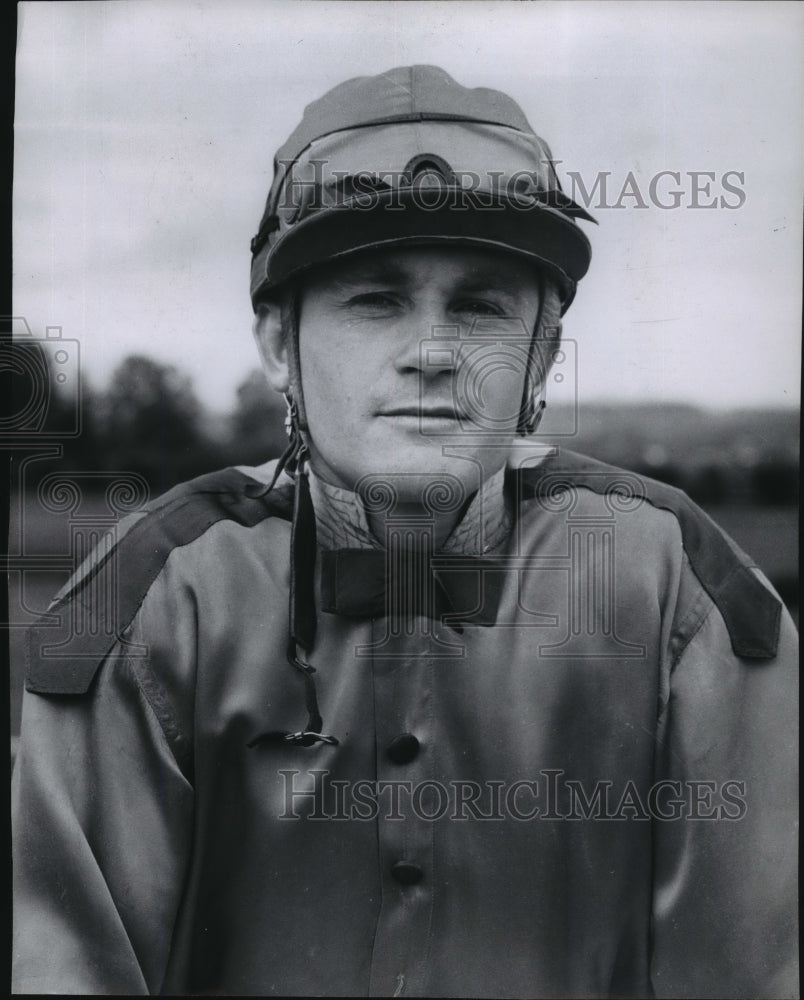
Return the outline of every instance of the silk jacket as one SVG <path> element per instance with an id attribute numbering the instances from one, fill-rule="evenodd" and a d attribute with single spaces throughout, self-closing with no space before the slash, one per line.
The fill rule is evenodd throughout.
<path id="1" fill-rule="evenodd" d="M 287 480 L 266 493 L 270 470 L 226 470 L 178 488 L 120 526 L 115 545 L 82 568 L 29 640 L 20 752 L 14 775 L 15 902 L 14 987 L 18 992 L 546 997 L 565 996 L 796 996 L 795 906 L 796 688 L 795 632 L 788 615 L 757 569 L 683 493 L 568 453 L 506 479 L 504 508 L 485 541 L 459 529 L 433 566 L 442 600 L 436 612 L 396 615 L 381 593 L 359 594 L 385 553 L 355 525 L 340 538 L 336 497 L 326 518 L 314 493 L 320 529 L 309 602 L 316 638 L 307 650 L 326 740 L 286 742 L 281 734 L 306 728 L 308 677 L 287 661 L 292 486 Z"/>

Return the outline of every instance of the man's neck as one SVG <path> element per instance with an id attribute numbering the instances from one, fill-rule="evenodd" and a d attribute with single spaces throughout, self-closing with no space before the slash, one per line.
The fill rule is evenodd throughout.
<path id="1" fill-rule="evenodd" d="M 428 494 L 427 503 L 395 498 L 391 508 L 382 502 L 383 497 L 361 499 L 356 493 L 329 484 L 311 472 L 310 485 L 316 515 L 319 544 L 324 548 L 381 548 L 392 547 L 417 548 L 465 554 L 480 554 L 501 548 L 509 532 L 509 520 L 503 495 L 504 469 L 500 469 L 481 484 L 479 490 L 459 504 L 450 503 L 445 491 L 439 491 L 437 482 Z"/>
<path id="2" fill-rule="evenodd" d="M 366 512 L 368 523 L 372 534 L 383 547 L 396 546 L 409 549 L 425 549 L 439 551 L 456 526 L 465 509 L 441 513 L 429 511 L 420 503 L 412 501 L 399 501 L 395 504 L 392 519 L 385 513 Z"/>

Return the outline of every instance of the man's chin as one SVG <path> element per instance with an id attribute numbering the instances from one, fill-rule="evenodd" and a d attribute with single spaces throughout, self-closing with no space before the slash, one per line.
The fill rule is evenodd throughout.
<path id="1" fill-rule="evenodd" d="M 475 460 L 439 455 L 436 459 L 426 464 L 400 460 L 379 464 L 371 473 L 367 470 L 356 481 L 356 491 L 367 496 L 379 496 L 383 488 L 391 492 L 399 504 L 423 507 L 431 511 L 457 509 L 478 490 L 486 476 L 483 469 Z"/>
<path id="2" fill-rule="evenodd" d="M 480 488 L 482 482 L 498 471 L 506 462 L 509 450 L 505 443 L 490 441 L 486 436 L 477 442 L 453 435 L 442 439 L 436 437 L 418 438 L 411 442 L 383 441 L 370 448 L 356 446 L 349 463 L 341 461 L 337 468 L 313 448 L 311 464 L 316 475 L 333 485 L 352 490 L 371 488 L 386 484 L 402 503 L 422 503 L 424 497 L 431 498 L 440 489 L 470 496 Z"/>

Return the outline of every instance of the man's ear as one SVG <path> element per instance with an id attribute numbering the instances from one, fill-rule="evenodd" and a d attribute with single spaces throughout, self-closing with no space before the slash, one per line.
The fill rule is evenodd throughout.
<path id="1" fill-rule="evenodd" d="M 281 308 L 278 302 L 266 301 L 258 305 L 252 328 L 260 355 L 264 372 L 269 383 L 274 390 L 280 393 L 288 393 L 290 386 L 290 382 L 287 350 L 281 320 Z"/>

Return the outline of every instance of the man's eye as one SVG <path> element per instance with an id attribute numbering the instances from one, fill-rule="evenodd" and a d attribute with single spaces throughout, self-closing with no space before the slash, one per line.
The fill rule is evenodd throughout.
<path id="1" fill-rule="evenodd" d="M 468 315 L 474 317 L 500 316 L 504 315 L 503 309 L 497 304 L 484 300 L 466 300 L 456 304 L 454 308 L 456 312 Z"/>
<path id="2" fill-rule="evenodd" d="M 359 308 L 370 309 L 386 309 L 396 305 L 396 299 L 390 293 L 378 292 L 368 292 L 355 295 L 349 299 L 348 305 Z"/>

